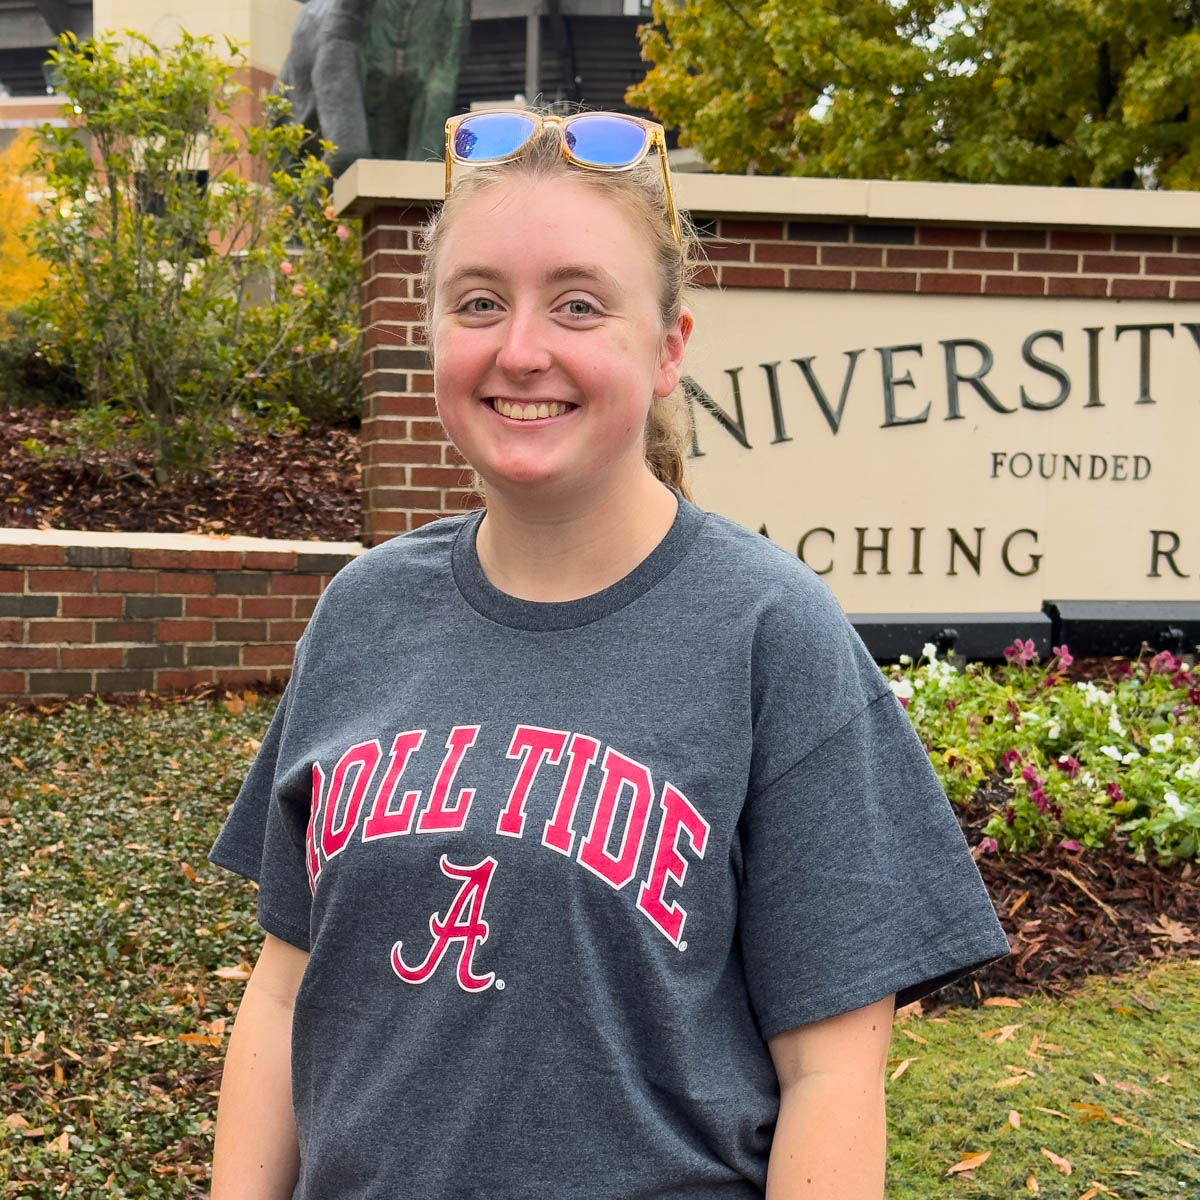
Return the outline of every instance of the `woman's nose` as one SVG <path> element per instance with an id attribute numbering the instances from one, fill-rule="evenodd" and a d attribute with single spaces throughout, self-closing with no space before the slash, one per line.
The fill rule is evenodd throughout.
<path id="1" fill-rule="evenodd" d="M 514 313 L 503 327 L 503 338 L 497 354 L 497 364 L 503 370 L 514 375 L 524 375 L 545 370 L 550 364 L 551 356 L 544 329 L 540 321 L 533 315 Z"/>

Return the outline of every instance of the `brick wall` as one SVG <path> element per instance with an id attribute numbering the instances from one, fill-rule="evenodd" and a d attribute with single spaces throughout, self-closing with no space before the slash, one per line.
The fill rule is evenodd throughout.
<path id="1" fill-rule="evenodd" d="M 0 539 L 0 700 L 58 694 L 159 691 L 220 682 L 231 686 L 283 678 L 290 672 L 293 650 L 320 593 L 334 573 L 359 551 L 358 545 L 343 543 L 276 543 L 266 539 L 227 539 L 182 535 L 104 535 L 49 531 L 7 530 Z"/>

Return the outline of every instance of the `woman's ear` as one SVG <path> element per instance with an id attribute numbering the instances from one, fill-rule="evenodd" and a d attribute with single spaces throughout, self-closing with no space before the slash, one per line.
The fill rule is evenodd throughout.
<path id="1" fill-rule="evenodd" d="M 693 317 L 688 306 L 681 306 L 680 313 L 674 324 L 664 334 L 657 377 L 653 391 L 654 396 L 662 398 L 670 395 L 678 385 L 681 377 L 684 353 L 693 328 Z"/>

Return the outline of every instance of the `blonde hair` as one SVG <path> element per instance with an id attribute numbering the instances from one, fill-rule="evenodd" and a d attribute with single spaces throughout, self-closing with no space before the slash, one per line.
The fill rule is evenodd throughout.
<path id="1" fill-rule="evenodd" d="M 432 355 L 430 324 L 435 301 L 436 260 L 447 231 L 462 203 L 511 177 L 524 177 L 539 180 L 565 174 L 595 189 L 623 208 L 646 233 L 655 259 L 659 284 L 659 315 L 664 329 L 670 329 L 680 317 L 684 292 L 698 261 L 698 239 L 686 213 L 678 213 L 682 240 L 677 244 L 671 225 L 669 203 L 659 162 L 653 152 L 629 171 L 590 170 L 571 164 L 562 153 L 560 130 L 546 125 L 514 159 L 458 169 L 443 209 L 429 220 L 423 233 L 423 315 L 427 345 Z M 691 432 L 687 410 L 676 389 L 670 396 L 652 401 L 645 428 L 644 453 L 647 464 L 656 478 L 692 500 L 685 473 L 685 455 Z"/>

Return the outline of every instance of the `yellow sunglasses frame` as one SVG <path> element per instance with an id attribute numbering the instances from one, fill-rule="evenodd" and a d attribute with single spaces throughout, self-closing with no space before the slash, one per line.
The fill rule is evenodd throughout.
<path id="1" fill-rule="evenodd" d="M 573 164 L 583 169 L 605 172 L 627 171 L 640 164 L 653 149 L 657 153 L 662 172 L 672 230 L 677 244 L 682 246 L 682 236 L 672 188 L 663 127 L 658 123 L 624 113 L 578 113 L 566 115 L 546 114 L 517 108 L 480 110 L 452 116 L 445 123 L 445 195 L 449 197 L 453 163 L 470 166 L 511 161 L 548 125 L 557 127 L 560 133 L 560 144 L 564 157 Z M 604 115 L 637 124 L 650 133 L 642 152 L 630 164 L 604 165 L 582 161 L 573 154 L 566 140 L 566 129 L 573 122 L 591 115 Z M 464 159 L 454 151 L 454 136 L 459 126 L 469 119 L 485 115 L 489 112 L 504 112 L 526 117 L 535 123 L 529 137 L 509 154 L 480 160 Z"/>

